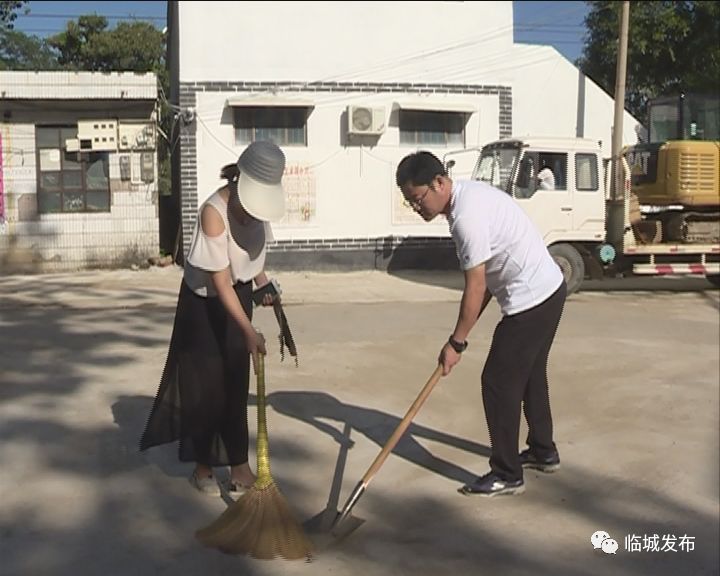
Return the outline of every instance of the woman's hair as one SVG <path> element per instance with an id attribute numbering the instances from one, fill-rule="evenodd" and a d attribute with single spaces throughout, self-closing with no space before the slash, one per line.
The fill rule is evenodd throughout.
<path id="1" fill-rule="evenodd" d="M 220 176 L 224 179 L 228 181 L 228 183 L 234 183 L 238 177 L 240 173 L 240 171 L 236 163 L 232 163 L 225 166 L 221 169 Z"/>

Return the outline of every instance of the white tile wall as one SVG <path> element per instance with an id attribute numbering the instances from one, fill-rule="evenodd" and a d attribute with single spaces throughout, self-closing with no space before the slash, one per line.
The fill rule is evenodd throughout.
<path id="1" fill-rule="evenodd" d="M 18 201 L 21 196 L 35 196 L 37 191 L 34 124 L 0 123 L 3 146 L 3 170 L 6 218 L 0 225 L 0 273 L 15 270 L 49 271 L 73 270 L 91 267 L 115 267 L 136 263 L 159 253 L 159 223 L 157 213 L 157 182 L 137 184 L 117 181 L 119 174 L 117 154 L 111 154 L 110 159 L 112 186 L 111 212 L 95 214 L 44 214 L 31 221 L 19 221 Z M 3 82 L 6 77 L 0 71 L 0 93 L 8 87 Z M 68 75 L 68 86 L 73 75 Z"/>

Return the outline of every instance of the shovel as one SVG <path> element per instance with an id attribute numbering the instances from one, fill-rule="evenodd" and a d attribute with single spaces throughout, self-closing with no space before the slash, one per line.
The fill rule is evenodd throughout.
<path id="1" fill-rule="evenodd" d="M 351 515 L 352 510 L 368 486 L 370 482 L 394 448 L 430 394 L 442 375 L 442 365 L 438 365 L 434 372 L 423 388 L 406 414 L 367 471 L 354 489 L 340 513 L 336 517 L 329 532 L 338 540 L 344 538 L 361 525 L 364 521 Z"/>

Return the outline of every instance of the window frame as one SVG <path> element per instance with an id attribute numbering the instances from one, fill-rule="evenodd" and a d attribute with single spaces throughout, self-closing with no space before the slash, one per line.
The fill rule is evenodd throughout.
<path id="1" fill-rule="evenodd" d="M 466 147 L 466 128 L 468 113 L 462 112 L 440 110 L 401 109 L 398 118 L 399 142 L 400 146 L 430 146 L 444 148 L 455 146 Z M 438 120 L 445 130 L 423 130 L 419 127 L 423 125 L 434 125 Z M 444 134 L 444 142 L 439 142 L 431 139 L 430 134 Z M 461 126 L 459 131 L 451 131 L 453 122 L 457 122 Z M 450 134 L 459 136 L 459 141 L 454 141 L 449 138 Z M 416 125 L 408 129 L 407 124 Z M 413 135 L 412 139 L 407 137 Z"/>
<path id="2" fill-rule="evenodd" d="M 286 147 L 308 147 L 308 131 L 307 127 L 310 108 L 306 106 L 234 106 L 233 111 L 233 124 L 234 144 L 238 146 L 244 146 L 258 140 L 270 140 L 279 146 Z M 262 130 L 274 131 L 282 129 L 283 139 L 274 138 L 257 134 Z M 280 115 L 280 117 L 273 120 L 280 125 L 267 124 L 267 118 L 258 118 L 260 115 Z M 302 130 L 302 142 L 292 137 L 290 130 Z M 247 131 L 250 138 L 240 138 L 240 131 Z M 302 118 L 302 122 L 298 122 L 299 118 Z"/>
<path id="3" fill-rule="evenodd" d="M 598 170 L 597 155 L 590 153 L 575 153 L 575 189 L 580 192 L 596 192 L 600 190 L 599 174 Z M 594 188 L 590 188 L 580 187 L 579 178 L 579 159 L 591 158 L 591 168 L 592 170 L 591 185 L 594 184 Z"/>
<path id="4" fill-rule="evenodd" d="M 68 139 L 77 138 L 77 125 L 64 125 L 59 124 L 47 125 L 37 124 L 35 128 L 36 178 L 37 214 L 107 213 L 111 212 L 111 189 L 109 171 L 109 153 L 102 151 L 85 151 L 67 152 L 64 140 Z M 98 188 L 89 187 L 88 171 L 98 160 L 102 162 L 102 168 L 106 183 L 106 187 Z M 42 170 L 46 156 L 41 151 L 59 151 L 59 170 Z M 102 208 L 88 208 L 88 194 L 103 193 L 107 199 Z M 41 144 L 41 131 L 46 131 L 46 135 L 51 130 L 55 130 L 57 139 L 54 145 Z M 55 186 L 45 184 L 43 178 L 44 173 L 56 173 L 60 184 Z M 70 195 L 82 198 L 82 207 L 77 209 L 67 208 L 68 199 Z M 70 173 L 80 173 L 79 185 L 75 186 L 68 185 L 66 181 Z M 53 197 L 60 200 L 56 208 L 48 208 L 49 201 Z M 69 163 L 76 164 L 78 168 L 69 168 Z"/>

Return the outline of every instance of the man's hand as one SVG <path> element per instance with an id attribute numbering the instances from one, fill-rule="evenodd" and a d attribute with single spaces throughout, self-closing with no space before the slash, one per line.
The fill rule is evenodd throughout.
<path id="1" fill-rule="evenodd" d="M 438 361 L 443 367 L 443 376 L 447 376 L 455 365 L 458 364 L 462 355 L 455 351 L 449 343 L 446 343 L 441 350 Z"/>

